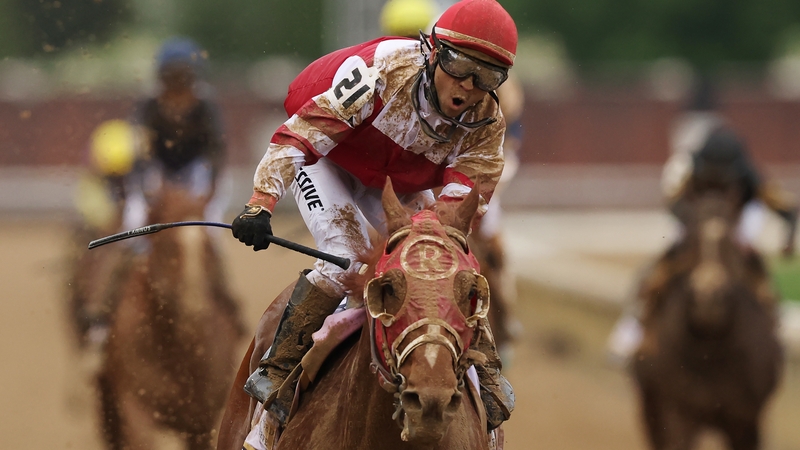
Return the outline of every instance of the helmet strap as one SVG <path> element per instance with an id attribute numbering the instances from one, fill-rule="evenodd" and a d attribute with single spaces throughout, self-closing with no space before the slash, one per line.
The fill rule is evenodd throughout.
<path id="1" fill-rule="evenodd" d="M 435 70 L 438 63 L 438 54 L 436 54 L 432 64 L 430 60 L 430 53 L 436 50 L 431 46 L 431 37 L 436 41 L 435 34 L 431 36 L 420 31 L 420 40 L 421 44 L 420 49 L 423 56 L 424 66 L 417 75 L 412 93 L 412 98 L 414 106 L 423 129 L 428 136 L 440 142 L 449 142 L 457 126 L 462 126 L 470 129 L 474 129 L 491 124 L 497 121 L 497 117 L 488 117 L 475 122 L 464 122 L 456 118 L 449 118 L 441 109 L 434 81 Z M 420 114 L 418 98 L 419 88 L 420 82 L 422 85 L 423 93 L 427 101 L 432 105 L 434 109 L 451 127 L 446 137 L 436 133 L 431 125 L 425 121 Z M 489 95 L 499 106 L 499 99 L 494 91 L 490 91 Z M 423 72 L 426 76 L 425 83 L 421 83 Z"/>
<path id="2" fill-rule="evenodd" d="M 446 143 L 450 142 L 457 126 L 451 123 L 446 136 L 441 135 L 435 131 L 434 127 L 429 124 L 422 115 L 420 110 L 419 97 L 420 84 L 427 70 L 428 65 L 426 61 L 425 67 L 418 72 L 411 92 L 412 104 L 417 115 L 421 127 L 424 133 L 431 138 L 440 143 Z M 424 84 L 422 88 L 426 99 L 430 102 L 429 97 L 429 86 L 430 82 Z M 434 106 L 438 110 L 438 100 Z M 435 87 L 433 94 L 436 99 Z M 442 117 L 446 116 L 440 113 Z"/>

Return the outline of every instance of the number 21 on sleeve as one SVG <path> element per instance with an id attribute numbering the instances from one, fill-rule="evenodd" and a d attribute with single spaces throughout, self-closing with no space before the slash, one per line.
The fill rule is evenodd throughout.
<path id="1" fill-rule="evenodd" d="M 332 88 L 326 93 L 331 104 L 343 119 L 349 120 L 374 96 L 375 85 L 378 78 L 377 69 L 367 67 L 364 61 L 359 56 L 351 56 L 341 65 L 334 77 Z"/>

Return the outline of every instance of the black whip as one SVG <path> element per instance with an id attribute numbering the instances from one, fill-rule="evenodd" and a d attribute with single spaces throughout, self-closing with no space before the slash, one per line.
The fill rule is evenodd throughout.
<path id="1" fill-rule="evenodd" d="M 92 249 L 107 244 L 131 238 L 155 233 L 165 229 L 184 226 L 206 226 L 232 229 L 231 225 L 226 223 L 202 221 L 184 221 L 182 222 L 176 222 L 160 224 L 153 224 L 108 236 L 92 241 L 88 244 L 88 249 Z M 266 238 L 270 243 L 307 255 L 332 263 L 345 270 L 349 267 L 351 263 L 349 259 L 332 255 L 306 246 L 271 235 L 267 235 Z"/>

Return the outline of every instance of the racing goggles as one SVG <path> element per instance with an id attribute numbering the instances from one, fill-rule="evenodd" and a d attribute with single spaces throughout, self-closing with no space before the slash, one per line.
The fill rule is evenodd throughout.
<path id="1" fill-rule="evenodd" d="M 464 78 L 472 76 L 476 86 L 483 91 L 490 92 L 498 88 L 508 77 L 508 69 L 487 63 L 457 50 L 439 41 L 434 33 L 432 36 L 438 51 L 438 62 L 443 71 L 455 78 Z"/>

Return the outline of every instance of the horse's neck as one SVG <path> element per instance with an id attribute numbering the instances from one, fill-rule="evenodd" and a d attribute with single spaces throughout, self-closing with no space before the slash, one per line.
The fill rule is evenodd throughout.
<path id="1" fill-rule="evenodd" d="M 729 282 L 729 276 L 722 258 L 722 249 L 729 227 L 720 219 L 714 218 L 703 222 L 700 227 L 699 240 L 699 253 L 698 263 L 690 275 L 692 288 L 695 293 L 702 296 L 708 296 L 722 288 Z"/>
<path id="2" fill-rule="evenodd" d="M 721 249 L 722 243 L 728 231 L 728 226 L 721 218 L 713 218 L 706 221 L 701 225 L 700 234 L 700 262 L 721 263 Z"/>
<path id="3" fill-rule="evenodd" d="M 158 236 L 154 237 L 151 256 L 152 266 L 157 269 L 150 271 L 151 283 L 158 295 L 156 300 L 162 310 L 172 310 L 177 314 L 186 314 L 191 315 L 198 314 L 206 308 L 208 276 L 205 269 L 206 248 L 207 244 L 203 230 L 197 227 L 182 227 L 173 231 L 171 235 Z"/>
<path id="4" fill-rule="evenodd" d="M 369 321 L 367 320 L 362 328 L 362 332 L 355 349 L 354 356 L 354 360 L 352 365 L 353 371 L 354 388 L 363 392 L 372 410 L 377 411 L 383 409 L 390 410 L 389 417 L 393 410 L 392 397 L 381 388 L 377 376 L 371 369 L 372 358 L 372 354 L 371 350 L 372 342 L 369 330 Z"/>
<path id="5" fill-rule="evenodd" d="M 346 392 L 342 392 L 342 400 L 358 407 L 345 409 L 349 416 L 345 423 L 351 424 L 345 432 L 347 440 L 353 444 L 362 443 L 381 443 L 382 448 L 390 449 L 394 448 L 390 443 L 399 440 L 400 428 L 392 418 L 394 410 L 393 397 L 381 388 L 377 376 L 369 369 L 372 361 L 371 352 L 371 340 L 367 321 L 364 326 L 360 337 L 353 350 L 348 353 L 349 360 L 343 368 L 347 374 L 341 374 L 348 378 Z"/>

